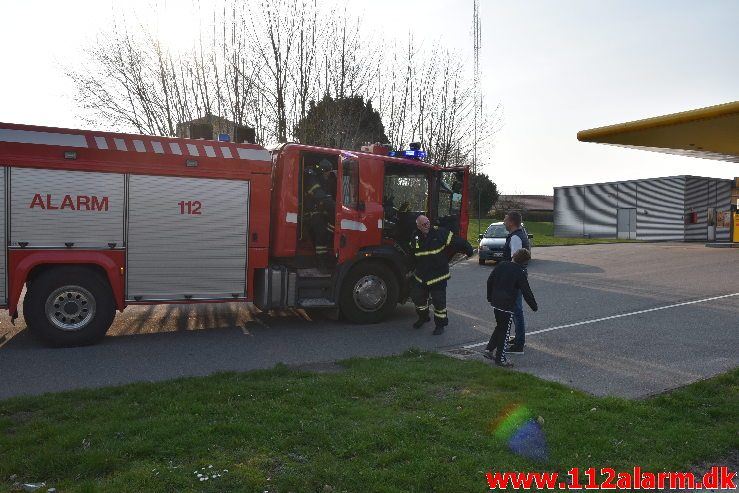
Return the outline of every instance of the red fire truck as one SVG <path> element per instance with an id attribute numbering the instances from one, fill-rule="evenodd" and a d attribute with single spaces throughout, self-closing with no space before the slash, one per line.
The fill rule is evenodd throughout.
<path id="1" fill-rule="evenodd" d="M 443 168 L 422 162 L 414 149 L 392 158 L 382 146 L 369 146 L 366 153 L 286 143 L 271 152 L 258 145 L 54 128 L 0 123 L 0 234 L 5 247 L 0 250 L 0 303 L 15 321 L 22 290 L 26 286 L 23 311 L 28 329 L 50 345 L 67 346 L 90 344 L 104 336 L 116 313 L 129 305 L 177 303 L 252 302 L 261 310 L 288 308 L 336 308 L 349 322 L 374 323 L 388 316 L 397 304 L 408 299 L 406 244 L 418 214 L 422 213 L 465 238 L 468 223 L 466 194 L 468 171 L 466 167 Z M 336 176 L 334 235 L 330 270 L 317 269 L 314 246 L 309 235 L 304 207 L 306 174 L 324 158 L 331 162 Z"/>

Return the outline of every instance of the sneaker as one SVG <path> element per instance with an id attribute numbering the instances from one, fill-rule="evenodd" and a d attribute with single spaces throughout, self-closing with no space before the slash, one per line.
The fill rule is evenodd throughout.
<path id="1" fill-rule="evenodd" d="M 506 352 L 510 354 L 524 354 L 524 350 L 523 346 L 513 345 L 511 345 L 506 348 Z"/>
<path id="2" fill-rule="evenodd" d="M 508 368 L 513 367 L 513 363 L 509 361 L 505 360 L 500 360 L 502 361 L 495 361 L 495 365 L 501 367 L 506 367 Z"/>
<path id="3" fill-rule="evenodd" d="M 430 317 L 426 317 L 424 318 L 420 318 L 415 322 L 413 323 L 413 327 L 414 329 L 418 329 L 421 328 L 422 325 L 430 321 Z"/>
<path id="4" fill-rule="evenodd" d="M 443 334 L 444 330 L 444 327 L 442 326 L 437 326 L 433 332 L 432 331 L 432 335 L 439 335 Z"/>
<path id="5" fill-rule="evenodd" d="M 482 354 L 484 358 L 491 359 L 489 360 L 494 360 L 494 351 L 486 350 L 484 350 Z"/>
<path id="6" fill-rule="evenodd" d="M 510 337 L 506 342 L 507 345 L 514 345 L 515 341 L 515 337 Z"/>

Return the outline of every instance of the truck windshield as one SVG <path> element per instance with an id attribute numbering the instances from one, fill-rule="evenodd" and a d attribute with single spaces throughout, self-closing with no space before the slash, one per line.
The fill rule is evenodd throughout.
<path id="1" fill-rule="evenodd" d="M 420 214 L 427 214 L 429 199 L 429 177 L 425 172 L 405 166 L 400 166 L 388 163 L 385 167 L 383 198 L 384 217 L 383 226 L 383 237 L 394 239 L 401 247 L 407 246 L 415 227 L 415 218 Z"/>
<path id="2" fill-rule="evenodd" d="M 400 210 L 423 212 L 427 210 L 428 194 L 428 177 L 424 174 L 385 174 L 383 201 L 386 206 L 394 207 Z"/>

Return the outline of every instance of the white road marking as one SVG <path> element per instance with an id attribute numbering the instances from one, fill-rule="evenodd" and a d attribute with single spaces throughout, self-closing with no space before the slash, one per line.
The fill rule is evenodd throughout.
<path id="1" fill-rule="evenodd" d="M 569 324 L 552 327 L 530 332 L 526 332 L 527 336 L 539 334 L 561 329 L 595 323 L 619 318 L 641 314 L 683 306 L 722 299 L 737 296 L 739 296 L 739 292 L 730 294 L 703 299 L 686 302 L 649 309 L 595 319 Z M 487 344 L 487 341 L 483 342 L 464 346 L 461 347 L 468 349 L 482 346 Z"/>

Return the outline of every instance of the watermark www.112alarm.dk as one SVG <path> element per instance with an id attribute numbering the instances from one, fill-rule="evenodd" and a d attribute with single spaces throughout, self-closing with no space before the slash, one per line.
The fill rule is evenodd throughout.
<path id="1" fill-rule="evenodd" d="M 569 469 L 565 476 L 555 472 L 486 472 L 485 477 L 490 489 L 526 489 L 607 490 L 659 489 L 716 489 L 729 490 L 736 489 L 736 471 L 732 471 L 727 467 L 712 467 L 710 471 L 702 475 L 689 472 L 647 472 L 636 466 L 629 472 L 618 472 L 612 468 L 602 468 L 598 470 L 592 467 L 582 471 L 578 468 Z"/>

